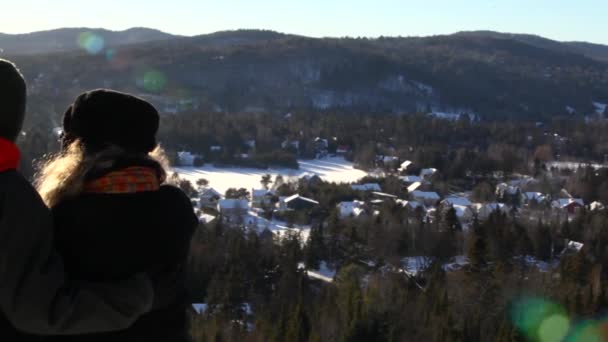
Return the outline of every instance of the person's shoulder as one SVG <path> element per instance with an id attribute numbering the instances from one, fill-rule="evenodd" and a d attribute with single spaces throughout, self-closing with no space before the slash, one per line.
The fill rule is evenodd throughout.
<path id="1" fill-rule="evenodd" d="M 20 206 L 27 205 L 32 210 L 46 208 L 40 196 L 36 190 L 26 178 L 16 171 L 0 172 L 0 192 L 7 201 L 6 202 L 16 206 Z"/>
<path id="2" fill-rule="evenodd" d="M 179 188 L 175 186 L 171 185 L 162 185 L 159 190 L 162 195 L 165 196 L 170 196 L 176 199 L 184 200 L 186 201 L 190 201 L 190 200 L 186 194 Z"/>
<path id="3" fill-rule="evenodd" d="M 0 191 L 16 197 L 30 197 L 32 196 L 40 198 L 37 192 L 29 181 L 22 176 L 19 172 L 15 171 L 0 172 Z"/>
<path id="4" fill-rule="evenodd" d="M 198 221 L 194 212 L 194 208 L 191 200 L 180 188 L 170 185 L 162 185 L 159 191 L 165 202 L 170 204 L 176 212 L 178 212 L 186 218 L 186 217 L 191 220 L 193 225 L 197 223 Z"/>

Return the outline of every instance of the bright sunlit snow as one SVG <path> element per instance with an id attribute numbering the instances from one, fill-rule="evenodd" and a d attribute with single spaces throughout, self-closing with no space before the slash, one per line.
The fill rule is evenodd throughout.
<path id="1" fill-rule="evenodd" d="M 195 183 L 199 179 L 203 178 L 209 181 L 209 186 L 223 194 L 230 188 L 244 188 L 250 191 L 254 188 L 258 189 L 261 188 L 260 181 L 263 175 L 270 174 L 275 178 L 278 174 L 283 176 L 285 181 L 296 180 L 301 177 L 318 175 L 322 179 L 329 182 L 342 183 L 348 183 L 355 182 L 368 174 L 361 170 L 354 169 L 353 164 L 341 158 L 337 157 L 312 160 L 299 160 L 300 170 L 273 168 L 267 170 L 242 168 L 218 168 L 210 165 L 198 168 L 192 167 L 179 167 L 172 169 L 176 172 L 183 178 Z"/>

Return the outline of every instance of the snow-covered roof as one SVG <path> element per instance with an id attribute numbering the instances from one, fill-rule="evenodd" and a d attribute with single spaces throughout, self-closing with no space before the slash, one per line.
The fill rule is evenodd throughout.
<path id="1" fill-rule="evenodd" d="M 220 197 L 222 196 L 219 192 L 212 188 L 208 187 L 202 190 L 200 194 L 200 197 L 205 198 L 216 197 Z"/>
<path id="2" fill-rule="evenodd" d="M 383 190 L 382 189 L 378 183 L 369 183 L 367 184 L 358 185 L 356 184 L 351 186 L 352 189 L 356 191 L 375 191 L 380 192 Z"/>
<path id="3" fill-rule="evenodd" d="M 347 217 L 358 217 L 362 214 L 364 213 L 364 208 L 363 210 L 364 203 L 360 201 L 353 201 L 351 202 L 342 202 L 337 205 L 337 206 L 339 210 L 340 217 L 344 218 Z"/>
<path id="4" fill-rule="evenodd" d="M 249 205 L 249 201 L 242 199 L 223 199 L 225 200 L 221 200 L 218 202 L 218 206 L 221 210 L 230 209 L 248 209 Z"/>
<path id="5" fill-rule="evenodd" d="M 439 200 L 440 198 L 440 196 L 435 192 L 431 192 L 419 191 L 417 190 L 412 192 L 413 197 L 416 198 L 428 200 Z"/>
<path id="6" fill-rule="evenodd" d="M 397 203 L 401 204 L 404 207 L 408 207 L 412 209 L 415 209 L 419 207 L 425 207 L 419 202 L 415 201 L 397 200 Z"/>
<path id="7" fill-rule="evenodd" d="M 595 201 L 590 204 L 590 210 L 594 211 L 597 210 L 603 210 L 605 207 L 601 202 Z"/>
<path id="8" fill-rule="evenodd" d="M 466 206 L 460 205 L 452 205 L 452 209 L 453 207 L 455 211 L 457 216 L 460 218 L 462 218 L 472 214 L 472 212 L 470 208 Z"/>
<path id="9" fill-rule="evenodd" d="M 296 195 L 293 195 L 284 199 L 284 203 L 288 203 L 298 199 L 301 200 L 317 205 L 319 204 L 319 202 L 312 199 L 301 196 L 298 194 L 294 194 Z"/>
<path id="10" fill-rule="evenodd" d="M 399 158 L 395 156 L 378 156 L 378 160 L 380 160 L 386 163 L 395 162 L 399 161 Z"/>
<path id="11" fill-rule="evenodd" d="M 541 202 L 545 200 L 546 198 L 547 197 L 543 194 L 539 192 L 524 192 L 523 195 L 524 199 L 529 201 L 534 200 L 538 202 Z"/>
<path id="12" fill-rule="evenodd" d="M 407 189 L 409 193 L 410 193 L 417 190 L 423 184 L 420 182 L 415 182 L 411 184 L 410 184 Z"/>
<path id="13" fill-rule="evenodd" d="M 433 176 L 438 170 L 434 168 L 424 168 L 426 169 L 422 169 L 420 173 L 420 176 L 424 178 L 426 177 Z"/>
<path id="14" fill-rule="evenodd" d="M 391 194 L 380 192 L 373 192 L 372 194 L 379 197 L 383 197 L 387 198 L 396 199 L 399 197 Z"/>
<path id="15" fill-rule="evenodd" d="M 576 241 L 570 240 L 567 243 L 567 244 L 566 248 L 571 250 L 580 251 L 584 246 L 584 244 Z"/>
<path id="16" fill-rule="evenodd" d="M 445 204 L 450 205 L 468 206 L 471 206 L 472 203 L 467 198 L 463 197 L 458 197 L 453 196 L 445 198 L 442 202 Z"/>
<path id="17" fill-rule="evenodd" d="M 517 186 L 512 186 L 505 183 L 501 183 L 497 185 L 496 189 L 496 193 L 498 194 L 502 194 L 507 193 L 505 194 L 513 195 L 517 194 L 517 193 L 519 189 Z"/>
<path id="18" fill-rule="evenodd" d="M 423 181 L 422 177 L 413 175 L 405 175 L 407 176 L 403 176 L 399 177 L 403 182 L 408 183 L 422 182 Z"/>
<path id="19" fill-rule="evenodd" d="M 409 160 L 407 160 L 403 162 L 400 166 L 399 171 L 404 171 L 410 166 L 414 163 L 413 162 Z"/>
<path id="20" fill-rule="evenodd" d="M 552 202 L 552 206 L 556 208 L 564 208 L 572 204 L 575 204 L 579 206 L 584 206 L 584 203 L 582 199 L 566 198 L 562 198 L 556 200 Z"/>
<path id="21" fill-rule="evenodd" d="M 199 217 L 199 222 L 204 224 L 209 223 L 215 220 L 216 218 L 216 217 L 211 215 L 205 214 L 201 214 Z"/>

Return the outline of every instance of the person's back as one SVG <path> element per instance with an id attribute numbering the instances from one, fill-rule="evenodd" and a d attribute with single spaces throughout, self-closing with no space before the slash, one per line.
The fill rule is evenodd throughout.
<path id="1" fill-rule="evenodd" d="M 158 191 L 120 194 L 83 194 L 57 205 L 52 211 L 55 219 L 57 246 L 64 259 L 68 272 L 81 279 L 94 282 L 120 279 L 159 266 L 179 273 L 179 281 L 176 285 L 176 301 L 166 308 L 155 311 L 143 316 L 130 328 L 120 332 L 61 338 L 67 341 L 167 341 L 185 341 L 187 317 L 183 266 L 186 261 L 189 241 L 196 223 L 191 204 L 187 197 L 178 189 L 171 186 L 162 186 Z"/>
<path id="2" fill-rule="evenodd" d="M 104 341 L 157 341 L 170 342 L 187 341 L 187 316 L 184 270 L 192 234 L 198 223 L 190 200 L 180 189 L 163 184 L 167 174 L 159 156 L 156 141 L 159 119 L 157 110 L 145 101 L 130 95 L 107 90 L 96 90 L 79 96 L 65 114 L 62 153 L 47 162 L 41 171 L 37 183 L 42 197 L 52 210 L 55 226 L 57 248 L 63 257 L 67 270 L 77 278 L 90 282 L 103 282 L 112 281 L 150 270 L 161 269 L 176 275 L 176 282 L 163 290 L 175 293 L 174 300 L 142 317 L 130 328 L 115 333 L 91 334 L 69 337 L 57 337 L 52 340 L 85 342 Z"/>

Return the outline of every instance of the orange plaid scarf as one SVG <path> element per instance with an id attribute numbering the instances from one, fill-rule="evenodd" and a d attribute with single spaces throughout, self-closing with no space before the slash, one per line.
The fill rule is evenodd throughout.
<path id="1" fill-rule="evenodd" d="M 85 184 L 84 192 L 89 193 L 120 194 L 144 192 L 155 191 L 159 190 L 161 182 L 157 173 L 153 168 L 147 167 L 130 167 L 122 170 L 112 172 L 102 177 L 89 182 Z"/>

